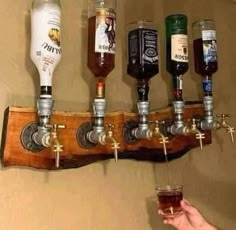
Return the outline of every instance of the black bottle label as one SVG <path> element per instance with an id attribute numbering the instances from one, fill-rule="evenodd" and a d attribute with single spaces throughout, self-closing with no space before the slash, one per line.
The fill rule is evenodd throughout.
<path id="1" fill-rule="evenodd" d="M 158 37 L 157 30 L 141 28 L 129 32 L 128 39 L 128 60 L 130 64 L 136 65 L 140 65 L 149 64 L 158 65 L 158 50 L 157 39 Z"/>

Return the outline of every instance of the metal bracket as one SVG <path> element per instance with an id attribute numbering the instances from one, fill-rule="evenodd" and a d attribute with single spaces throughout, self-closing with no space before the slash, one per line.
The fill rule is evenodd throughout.
<path id="1" fill-rule="evenodd" d="M 133 134 L 132 136 L 132 130 L 138 127 L 138 121 L 132 120 L 128 120 L 130 121 L 125 122 L 123 126 L 123 137 L 126 144 L 134 144 L 138 142 L 139 140 L 135 137 L 134 136 Z"/>
<path id="2" fill-rule="evenodd" d="M 45 147 L 37 144 L 33 141 L 32 136 L 36 131 L 37 133 L 38 127 L 38 123 L 36 122 L 31 122 L 27 124 L 23 129 L 20 136 L 21 142 L 24 148 L 32 152 L 38 152 L 42 151 Z"/>
<path id="3" fill-rule="evenodd" d="M 78 143 L 82 148 L 89 149 L 93 148 L 97 145 L 91 142 L 87 139 L 87 133 L 89 133 L 92 129 L 93 131 L 93 124 L 90 122 L 86 122 L 79 126 L 78 130 L 77 128 L 76 138 Z"/>

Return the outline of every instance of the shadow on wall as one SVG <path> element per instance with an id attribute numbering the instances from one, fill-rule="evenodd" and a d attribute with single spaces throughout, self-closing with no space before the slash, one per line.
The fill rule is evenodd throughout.
<path id="1" fill-rule="evenodd" d="M 191 184 L 187 185 L 185 196 L 190 202 L 193 200 L 198 200 L 200 204 L 203 204 L 203 206 L 207 206 L 209 210 L 213 210 L 218 213 L 218 216 L 220 216 L 224 219 L 235 220 L 235 214 L 236 210 L 235 201 L 236 187 L 234 183 L 229 183 L 224 181 L 216 180 L 215 181 L 210 178 L 203 175 L 195 168 L 191 166 L 187 168 L 189 169 L 191 168 L 190 176 L 195 180 L 191 180 Z M 147 212 L 149 216 L 149 224 L 153 230 L 156 229 L 162 225 L 162 219 L 157 213 L 157 196 L 153 196 L 146 198 L 146 206 Z M 217 220 L 213 219 L 208 221 L 214 222 L 217 226 Z M 206 217 L 209 216 L 207 213 L 203 213 Z M 168 229 L 163 226 L 162 230 L 163 229 Z"/>

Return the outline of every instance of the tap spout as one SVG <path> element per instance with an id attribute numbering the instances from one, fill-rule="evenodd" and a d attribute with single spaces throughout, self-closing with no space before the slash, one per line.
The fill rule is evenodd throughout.
<path id="1" fill-rule="evenodd" d="M 114 125 L 112 124 L 108 124 L 107 126 L 108 130 L 107 131 L 102 134 L 104 135 L 100 135 L 100 139 L 99 141 L 102 145 L 111 144 L 111 149 L 114 150 L 114 156 L 116 163 L 118 160 L 118 150 L 120 147 L 120 143 L 118 143 L 116 139 L 115 139 L 113 135 L 114 133 Z"/>
<path id="2" fill-rule="evenodd" d="M 48 144 L 49 147 L 50 145 L 52 149 L 55 154 L 55 167 L 58 168 L 60 167 L 60 156 L 62 151 L 63 153 L 63 145 L 59 142 L 58 135 L 58 129 L 64 129 L 65 127 L 65 125 L 62 125 L 55 124 L 51 125 L 47 125 L 47 128 L 50 128 L 50 136 Z"/>
<path id="3" fill-rule="evenodd" d="M 158 139 L 161 145 L 162 143 L 163 147 L 163 150 L 165 155 L 167 155 L 167 150 L 166 145 L 169 141 L 168 142 L 168 137 L 167 137 L 160 131 L 159 122 L 157 119 L 155 122 L 155 127 L 153 133 L 153 137 L 159 137 Z"/>
<path id="4" fill-rule="evenodd" d="M 219 121 L 220 127 L 221 128 L 225 128 L 228 133 L 229 133 L 231 137 L 231 141 L 234 143 L 235 142 L 234 137 L 235 128 L 228 124 L 226 120 L 226 118 L 230 117 L 232 115 L 228 114 L 217 114 L 219 115 L 215 115 L 220 118 L 220 123 Z"/>
<path id="5" fill-rule="evenodd" d="M 197 127 L 196 122 L 196 121 L 193 117 L 192 122 L 192 124 L 188 131 L 190 133 L 195 134 L 196 139 L 199 140 L 200 147 L 201 151 L 203 147 L 203 139 L 205 139 L 205 134 L 200 131 Z"/>

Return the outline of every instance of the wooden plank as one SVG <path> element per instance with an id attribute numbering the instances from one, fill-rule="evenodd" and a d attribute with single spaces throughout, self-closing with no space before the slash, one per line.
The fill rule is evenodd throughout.
<path id="1" fill-rule="evenodd" d="M 23 129 L 30 122 L 37 121 L 37 114 L 35 108 L 16 107 L 9 107 L 6 111 L 4 117 L 4 124 L 3 128 L 1 149 L 3 166 L 9 166 L 13 165 L 22 166 L 26 166 L 44 169 L 55 169 L 54 154 L 50 148 L 46 148 L 39 152 L 30 152 L 23 147 L 20 136 Z M 63 169 L 83 166 L 98 161 L 113 158 L 113 152 L 110 145 L 105 146 L 101 145 L 97 145 L 93 148 L 89 149 L 82 148 L 77 142 L 76 135 L 79 126 L 86 122 L 92 122 L 92 113 L 87 113 L 58 111 L 54 111 L 51 120 L 51 124 L 62 124 L 66 125 L 66 129 L 58 130 L 58 135 L 60 142 L 64 145 L 64 150 L 61 156 L 60 167 Z M 134 113 L 120 111 L 105 114 L 105 124 L 111 123 L 115 125 L 114 136 L 120 144 L 119 155 L 119 159 L 130 159 L 156 161 L 162 162 L 164 158 L 162 146 L 156 138 L 149 140 L 141 140 L 134 144 L 125 144 L 123 137 L 123 127 L 125 122 L 131 119 L 136 120 L 137 115 Z M 198 147 L 200 143 L 196 140 L 194 135 L 180 136 L 173 137 L 167 145 L 169 158 L 170 160 L 181 156 L 193 148 Z M 196 116 L 203 117 L 203 108 L 201 103 L 193 103 L 190 105 L 185 105 L 184 119 L 189 119 Z M 173 119 L 173 115 L 172 106 L 167 107 L 150 113 L 149 120 L 158 120 Z M 204 144 L 211 144 L 211 132 L 206 130 L 205 135 L 206 137 L 203 141 Z"/>

